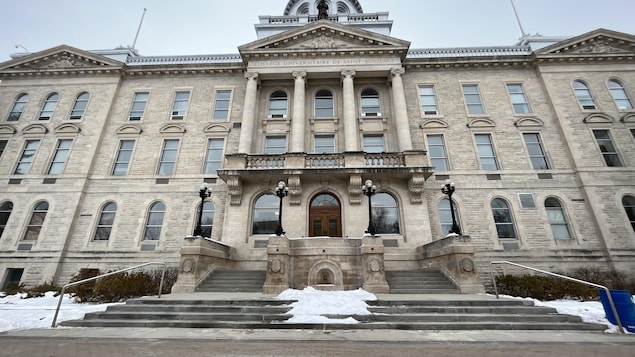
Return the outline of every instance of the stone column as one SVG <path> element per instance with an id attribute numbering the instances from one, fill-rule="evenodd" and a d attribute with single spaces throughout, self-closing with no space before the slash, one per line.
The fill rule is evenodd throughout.
<path id="1" fill-rule="evenodd" d="M 392 82 L 392 94 L 393 104 L 397 133 L 397 137 L 399 144 L 399 151 L 402 152 L 412 150 L 412 146 L 406 102 L 402 76 L 405 72 L 403 68 L 398 68 L 391 70 Z"/>
<path id="2" fill-rule="evenodd" d="M 291 135 L 290 152 L 305 152 L 306 149 L 304 144 L 305 132 L 305 91 L 306 83 L 305 79 L 307 74 L 305 71 L 296 71 L 292 73 L 295 79 L 294 98 L 292 122 Z"/>
<path id="3" fill-rule="evenodd" d="M 252 149 L 252 145 L 256 118 L 256 106 L 258 78 L 258 72 L 246 72 L 245 76 L 247 83 L 244 102 L 242 123 L 241 124 L 241 131 L 238 151 L 239 153 L 250 154 Z"/>
<path id="4" fill-rule="evenodd" d="M 345 145 L 345 152 L 354 152 L 360 150 L 359 145 L 357 114 L 353 80 L 356 71 L 349 70 L 341 72 L 343 85 L 343 114 Z"/>

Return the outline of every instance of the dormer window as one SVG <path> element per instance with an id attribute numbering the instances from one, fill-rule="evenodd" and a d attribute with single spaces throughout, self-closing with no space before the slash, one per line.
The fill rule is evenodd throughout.
<path id="1" fill-rule="evenodd" d="M 286 118 L 288 113 L 288 97 L 286 92 L 279 90 L 271 94 L 269 101 L 269 107 L 268 118 Z"/>
<path id="2" fill-rule="evenodd" d="M 361 98 L 361 108 L 362 116 L 370 117 L 381 116 L 381 108 L 379 95 L 376 90 L 371 88 L 367 88 L 362 91 Z"/>

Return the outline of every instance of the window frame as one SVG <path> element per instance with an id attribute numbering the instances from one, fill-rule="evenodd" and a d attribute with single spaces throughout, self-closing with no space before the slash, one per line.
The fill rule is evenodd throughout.
<path id="1" fill-rule="evenodd" d="M 557 241 L 566 241 L 574 239 L 569 221 L 566 210 L 561 200 L 555 197 L 547 197 L 544 202 L 545 210 L 547 214 L 547 220 L 549 224 L 551 229 L 552 237 Z M 564 227 L 568 236 L 566 237 L 562 237 L 555 231 L 557 231 L 556 227 Z M 562 220 L 558 222 L 553 220 L 552 214 L 549 212 L 555 212 L 558 211 Z M 558 205 L 548 206 L 548 202 L 552 202 Z"/>
<path id="2" fill-rule="evenodd" d="M 116 217 L 117 210 L 118 208 L 116 202 L 110 201 L 102 205 L 100 209 L 99 214 L 93 235 L 92 241 L 100 242 L 109 241 L 112 231 Z M 107 233 L 104 240 L 103 236 L 99 238 L 97 236 L 101 236 L 100 232 L 103 232 L 107 230 Z M 110 222 L 106 221 L 104 223 L 104 218 L 112 216 Z M 113 206 L 114 206 L 114 210 L 107 210 Z"/>
<path id="3" fill-rule="evenodd" d="M 633 231 L 635 234 L 635 195 L 624 195 L 622 198 L 621 203 L 622 201 L 622 206 Z M 625 202 L 627 199 L 632 201 L 627 205 Z"/>
<path id="4" fill-rule="evenodd" d="M 519 240 L 517 228 L 515 222 L 511 205 L 506 199 L 499 197 L 494 197 L 490 202 L 490 211 L 492 215 L 497 233 L 498 241 L 506 241 Z M 501 237 L 501 230 L 498 229 L 500 225 L 510 226 L 512 229 L 513 237 Z M 497 216 L 494 211 L 497 210 L 505 210 L 508 214 L 509 221 L 497 221 Z M 494 207 L 494 201 L 498 202 L 502 202 L 506 207 Z"/>
<path id="5" fill-rule="evenodd" d="M 284 119 L 288 118 L 289 112 L 289 94 L 284 90 L 279 89 L 272 92 L 269 97 L 267 112 L 268 114 L 267 118 L 278 119 Z M 276 106 L 281 103 L 284 103 L 284 108 Z"/>
<path id="6" fill-rule="evenodd" d="M 442 197 L 437 204 L 437 213 L 439 216 L 439 220 L 441 232 L 442 236 L 444 237 L 448 235 L 452 229 L 453 224 L 452 217 L 450 201 L 447 197 Z M 460 221 L 459 209 L 457 201 L 454 199 L 452 199 L 452 205 L 454 209 L 455 218 L 458 225 L 461 226 Z M 446 216 L 449 220 L 447 221 L 445 220 Z M 449 228 L 444 231 L 444 227 Z M 444 205 L 447 201 L 447 207 Z"/>
<path id="7" fill-rule="evenodd" d="M 16 96 L 10 111 L 6 119 L 7 122 L 18 122 L 25 110 L 27 105 L 28 105 L 28 101 L 30 97 L 28 93 L 21 93 Z"/>
<path id="8" fill-rule="evenodd" d="M 63 138 L 57 140 L 55 151 L 52 157 L 47 170 L 47 175 L 59 175 L 64 173 L 65 167 L 68 160 L 70 156 L 71 151 L 74 141 L 75 140 L 67 138 Z M 64 143 L 68 143 L 68 148 L 63 148 L 60 146 Z M 60 167 L 62 168 L 56 170 L 60 172 L 52 172 L 54 168 Z M 59 155 L 65 153 L 65 157 L 60 159 Z"/>
<path id="9" fill-rule="evenodd" d="M 540 132 L 531 132 L 522 132 L 522 137 L 529 160 L 534 170 L 547 170 L 551 169 L 551 167 L 547 154 L 546 150 L 543 143 L 542 136 Z M 532 148 L 533 147 L 537 147 L 540 151 L 542 155 L 536 155 L 532 154 L 532 149 L 530 149 L 530 144 Z M 539 158 L 544 164 L 544 168 L 537 168 L 534 159 L 538 160 Z M 527 142 L 527 135 L 534 135 L 537 140 L 536 142 Z"/>
<path id="10" fill-rule="evenodd" d="M 426 116 L 439 115 L 440 112 L 437 97 L 436 90 L 436 86 L 433 84 L 422 84 L 418 86 L 418 94 L 420 106 L 421 115 Z M 430 89 L 433 94 L 423 94 L 422 91 L 424 89 Z M 433 104 L 427 104 L 424 98 L 432 98 Z M 431 107 L 427 109 L 435 108 L 433 110 L 426 110 L 426 107 Z"/>
<path id="11" fill-rule="evenodd" d="M 445 134 L 436 134 L 432 133 L 430 134 L 426 134 L 426 141 L 428 149 L 427 155 L 429 158 L 431 167 L 434 167 L 435 171 L 450 171 L 451 169 L 449 160 L 447 147 L 445 141 Z M 442 157 L 433 156 L 435 152 L 434 148 L 440 148 L 444 152 Z M 433 137 L 440 137 L 440 144 L 432 144 L 430 138 Z M 441 159 L 443 163 L 443 167 L 439 169 L 434 163 L 440 161 Z"/>
<path id="12" fill-rule="evenodd" d="M 480 169 L 484 171 L 497 171 L 501 170 L 501 166 L 498 160 L 498 157 L 492 133 L 482 132 L 484 133 L 474 133 L 474 141 L 476 148 L 476 152 L 478 159 Z M 492 156 L 482 156 L 480 148 L 485 146 L 485 145 L 489 146 L 492 152 Z M 489 169 L 485 167 L 484 158 L 489 159 L 493 159 L 495 169 Z M 477 137 L 484 137 L 488 137 L 488 143 L 479 143 Z"/>
<path id="13" fill-rule="evenodd" d="M 164 202 L 160 201 L 154 201 L 148 208 L 143 232 L 142 241 L 147 242 L 155 242 L 160 241 L 163 226 L 165 219 L 165 215 L 167 211 L 167 208 Z M 160 216 L 160 224 L 152 223 L 155 218 Z M 156 239 L 151 239 L 154 237 L 154 233 L 150 233 L 152 229 L 156 230 Z M 163 207 L 157 208 L 160 204 Z"/>
<path id="14" fill-rule="evenodd" d="M 9 140 L 7 139 L 0 139 L 0 158 L 2 158 L 2 156 L 5 150 L 7 145 L 8 145 Z"/>
<path id="15" fill-rule="evenodd" d="M 43 121 L 47 121 L 51 119 L 56 109 L 57 105 L 59 101 L 59 93 L 53 92 L 48 95 L 44 101 L 40 110 L 40 113 L 37 120 Z M 48 112 L 48 116 L 44 115 Z M 50 99 L 55 96 L 55 99 Z"/>
<path id="16" fill-rule="evenodd" d="M 252 215 L 251 220 L 251 235 L 267 235 L 274 234 L 277 224 L 278 219 L 276 218 L 272 220 L 270 216 L 276 217 L 279 212 L 279 198 L 274 194 L 270 192 L 259 195 L 254 201 L 251 211 Z M 266 200 L 270 200 L 272 202 L 264 202 L 262 207 L 258 207 L 260 201 L 266 198 Z M 268 216 L 262 218 L 270 218 L 269 220 L 256 220 L 259 215 Z M 263 222 L 264 226 L 261 228 L 256 229 L 256 224 Z"/>
<path id="17" fill-rule="evenodd" d="M 336 152 L 336 146 L 335 135 L 331 134 L 314 134 L 313 153 L 318 154 L 332 154 Z M 331 141 L 326 144 L 318 144 L 318 140 L 319 141 L 323 139 L 328 139 Z M 326 148 L 326 152 L 324 149 L 321 151 L 317 148 Z"/>
<path id="18" fill-rule="evenodd" d="M 603 161 L 606 167 L 624 167 L 624 162 L 620 154 L 610 129 L 591 129 L 594 140 L 598 149 L 602 155 Z M 602 150 L 608 146 L 600 144 L 600 140 L 602 140 L 602 142 L 609 143 L 612 147 L 614 151 L 606 151 Z M 597 132 L 605 132 L 609 138 L 605 138 L 599 139 L 597 136 Z M 613 157 L 617 159 L 617 165 L 609 159 L 609 157 Z"/>
<path id="19" fill-rule="evenodd" d="M 287 136 L 283 135 L 269 135 L 265 137 L 265 142 L 264 153 L 268 155 L 281 155 L 287 152 Z M 270 145 L 275 143 L 276 139 L 285 144 L 283 146 L 277 145 Z"/>
<path id="20" fill-rule="evenodd" d="M 371 214 L 373 218 L 373 223 L 375 230 L 377 234 L 401 234 L 400 208 L 399 203 L 396 197 L 392 194 L 388 192 L 378 192 L 371 197 L 372 203 L 372 210 Z M 392 214 L 397 217 L 392 221 L 397 223 L 396 231 L 383 231 L 382 228 L 386 228 L 387 226 L 382 227 L 380 223 L 380 216 L 378 212 L 381 209 L 385 209 L 393 213 Z M 379 201 L 381 197 L 389 197 L 391 201 L 395 205 L 383 205 Z M 391 213 L 388 213 L 389 216 Z"/>
<path id="21" fill-rule="evenodd" d="M 363 152 L 368 153 L 382 153 L 386 152 L 385 138 L 383 134 L 364 134 L 362 138 L 362 140 Z M 381 146 L 372 143 L 368 143 L 367 140 L 374 139 L 377 138 L 381 139 Z M 378 148 L 381 147 L 380 151 L 375 150 L 377 149 L 367 150 L 370 148 Z M 371 144 L 373 145 L 368 145 Z"/>
<path id="22" fill-rule="evenodd" d="M 83 91 L 76 96 L 68 118 L 71 120 L 82 120 L 86 113 L 90 99 L 90 93 L 86 91 Z"/>
<path id="23" fill-rule="evenodd" d="M 30 242 L 36 242 L 39 238 L 42 228 L 45 224 L 47 215 L 50 207 L 48 201 L 42 200 L 44 201 L 39 201 L 33 206 L 29 220 L 24 233 L 22 237 L 21 241 Z M 35 238 L 29 237 L 30 234 L 35 236 Z M 34 230 L 38 232 L 33 235 Z M 38 218 L 35 217 L 42 217 Z"/>
<path id="24" fill-rule="evenodd" d="M 166 176 L 174 175 L 176 173 L 176 169 L 180 147 L 181 139 L 177 138 L 164 138 L 162 142 L 161 150 L 161 154 L 158 161 L 156 173 L 157 175 Z M 165 157 L 174 152 L 174 157 L 172 161 L 170 157 Z M 169 147 L 167 146 L 172 143 L 176 143 L 176 147 Z M 169 172 L 164 170 L 171 166 Z"/>
<path id="25" fill-rule="evenodd" d="M 335 118 L 335 97 L 332 90 L 328 89 L 320 89 L 316 91 L 313 100 L 314 109 L 313 113 L 315 118 Z M 323 101 L 330 100 L 330 106 L 318 106 L 318 102 Z M 322 111 L 323 110 L 325 111 L 330 110 L 330 115 L 318 115 L 318 111 Z M 324 95 L 320 95 L 320 93 L 325 93 L 328 92 L 329 96 Z"/>
<path id="26" fill-rule="evenodd" d="M 145 115 L 150 94 L 149 91 L 137 91 L 139 92 L 134 92 L 128 115 L 128 121 L 142 121 Z M 137 98 L 142 95 L 145 95 L 145 100 L 139 99 Z M 136 108 L 137 105 L 141 106 L 142 103 L 142 108 L 140 109 Z"/>
<path id="27" fill-rule="evenodd" d="M 203 174 L 213 174 L 217 175 L 217 170 L 221 169 L 223 166 L 225 147 L 225 138 L 211 137 L 213 138 L 208 138 L 206 149 L 205 162 L 204 160 Z M 211 159 L 212 153 L 216 153 L 216 152 L 220 151 L 220 156 L 218 160 L 214 159 L 214 160 Z M 218 142 L 222 142 L 220 147 L 210 147 L 212 142 Z"/>
<path id="28" fill-rule="evenodd" d="M 461 86 L 465 105 L 466 109 L 466 114 L 469 116 L 486 116 L 487 114 L 480 89 L 480 85 L 476 83 L 462 83 Z M 467 93 L 465 88 L 475 88 L 477 93 Z M 471 108 L 476 107 L 476 106 L 480 107 L 480 112 L 472 112 Z M 478 102 L 470 102 L 469 98 L 474 98 L 478 99 Z"/>
<path id="29" fill-rule="evenodd" d="M 379 92 L 374 88 L 370 87 L 366 87 L 361 91 L 360 96 L 360 111 L 362 117 L 377 117 L 382 116 L 382 111 L 381 98 Z M 363 104 L 371 100 L 375 101 L 372 106 Z"/>
<path id="30" fill-rule="evenodd" d="M 5 200 L 5 201 L 0 202 L 0 238 L 1 240 L 4 230 L 5 230 L 9 220 L 14 207 L 13 202 L 9 200 Z"/>
<path id="31" fill-rule="evenodd" d="M 184 120 L 188 113 L 191 95 L 191 90 L 176 90 L 174 96 L 172 109 L 170 117 L 170 120 Z M 187 94 L 187 97 L 184 99 L 178 96 L 183 94 Z M 184 108 L 177 109 L 177 104 L 180 108 L 184 102 Z"/>
<path id="32" fill-rule="evenodd" d="M 16 164 L 12 175 L 28 175 L 32 165 L 37 155 L 38 150 L 41 143 L 41 139 L 27 139 L 24 144 L 21 155 Z M 26 160 L 27 150 L 32 151 L 31 155 L 30 160 Z M 37 143 L 36 144 L 35 148 L 29 149 L 29 144 L 35 143 Z M 23 166 L 27 166 L 25 172 L 19 172 Z"/>
<path id="33" fill-rule="evenodd" d="M 626 111 L 633 110 L 633 103 L 625 87 L 620 80 L 613 78 L 609 78 L 606 83 L 607 87 L 615 105 L 618 111 Z M 629 105 L 627 107 L 621 108 L 618 102 L 625 102 Z M 623 98 L 616 97 L 616 92 L 622 93 Z M 611 83 L 617 84 L 618 88 L 612 87 Z"/>
<path id="34" fill-rule="evenodd" d="M 120 139 L 117 151 L 114 160 L 110 176 L 127 176 L 129 171 L 131 162 L 133 157 L 136 144 L 136 139 Z M 121 156 L 124 151 L 126 152 L 130 152 L 129 158 L 125 163 L 125 172 L 122 173 L 117 175 L 117 171 L 120 166 L 124 164 L 124 161 L 120 160 Z M 129 149 L 124 149 L 123 147 L 124 143 L 128 143 L 130 142 L 132 143 L 132 147 Z"/>
<path id="35" fill-rule="evenodd" d="M 212 113 L 212 120 L 229 120 L 231 113 L 231 105 L 233 97 L 233 89 L 216 89 L 214 96 L 214 107 Z M 227 99 L 219 97 L 219 95 L 226 92 L 230 93 L 229 94 Z M 224 109 L 218 104 L 227 102 L 227 107 L 228 108 Z M 218 113 L 225 113 L 224 117 L 217 116 Z"/>
<path id="36" fill-rule="evenodd" d="M 520 82 L 510 82 L 505 84 L 506 86 L 508 95 L 513 111 L 515 115 L 523 115 L 532 113 L 532 108 L 525 90 L 524 84 Z M 511 86 L 517 86 L 521 91 L 512 92 L 510 85 Z M 527 111 L 521 111 L 517 110 L 518 105 Z M 517 101 L 518 98 L 522 98 L 522 101 Z"/>
<path id="37" fill-rule="evenodd" d="M 586 111 L 592 110 L 593 111 L 598 110 L 598 106 L 590 87 L 589 84 L 582 80 L 576 78 L 571 85 L 576 99 L 578 103 L 581 110 Z M 579 84 L 578 88 L 575 87 Z M 590 102 L 593 105 L 589 105 Z"/>

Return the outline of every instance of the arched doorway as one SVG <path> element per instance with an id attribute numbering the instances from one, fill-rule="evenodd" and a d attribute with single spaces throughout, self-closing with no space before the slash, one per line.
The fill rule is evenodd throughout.
<path id="1" fill-rule="evenodd" d="M 309 216 L 310 236 L 320 236 L 341 237 L 342 235 L 341 218 L 341 211 L 339 201 L 332 194 L 322 193 L 314 197 L 311 202 L 309 212 Z"/>

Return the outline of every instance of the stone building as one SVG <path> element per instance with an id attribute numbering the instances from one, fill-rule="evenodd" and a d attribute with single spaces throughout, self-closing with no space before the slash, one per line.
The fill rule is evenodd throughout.
<path id="1" fill-rule="evenodd" d="M 291 288 L 315 284 L 313 271 L 325 266 L 342 288 L 356 288 L 355 264 L 370 264 L 372 271 L 414 269 L 432 264 L 422 256 L 422 248 L 444 240 L 452 226 L 449 201 L 439 188 L 449 179 L 457 186 L 452 198 L 461 232 L 473 253 L 461 261 L 463 270 L 479 272 L 484 280 L 491 260 L 508 260 L 563 273 L 590 266 L 627 272 L 635 270 L 635 116 L 631 96 L 635 91 L 635 36 L 602 29 L 570 38 L 525 37 L 517 45 L 480 48 L 411 49 L 409 41 L 391 37 L 388 13 L 365 13 L 357 0 L 325 1 L 329 9 L 319 13 L 313 1 L 290 0 L 281 16 L 260 16 L 256 41 L 237 47 L 239 54 L 147 57 L 129 48 L 91 52 L 64 45 L 14 58 L 0 66 L 0 284 L 65 283 L 81 269 L 111 270 L 151 261 L 164 261 L 188 273 L 207 265 L 189 282 L 193 287 L 214 270 L 202 260 L 183 260 L 181 254 L 217 249 L 228 267 L 246 270 L 279 270 L 286 265 Z M 382 254 L 378 264 L 364 258 L 337 260 L 365 234 L 369 221 L 369 203 L 361 188 L 366 179 L 373 181 L 372 214 L 376 234 L 372 240 Z M 288 239 L 271 245 L 280 202 L 274 191 L 280 180 L 290 189 L 282 201 L 282 223 Z M 199 187 L 204 181 L 212 192 L 202 208 L 201 243 L 192 243 L 201 203 Z M 300 262 L 303 243 L 313 241 L 322 237 L 309 267 Z M 283 261 L 271 259 L 274 244 L 296 251 Z"/>

